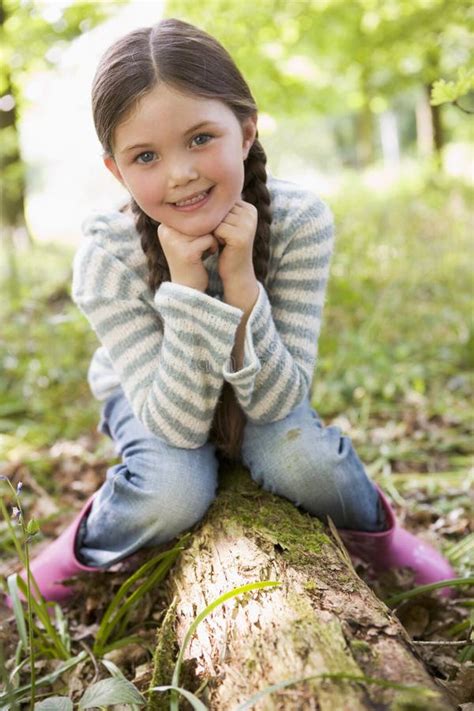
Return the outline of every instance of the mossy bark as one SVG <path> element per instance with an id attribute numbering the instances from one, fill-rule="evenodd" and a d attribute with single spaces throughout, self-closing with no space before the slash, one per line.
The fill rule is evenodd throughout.
<path id="1" fill-rule="evenodd" d="M 259 690 L 285 680 L 311 676 L 315 677 L 266 696 L 252 707 L 258 711 L 316 710 L 321 711 L 358 711 L 364 709 L 420 709 L 441 710 L 453 708 L 417 656 L 403 627 L 390 611 L 357 576 L 337 542 L 319 520 L 300 510 L 290 502 L 259 489 L 243 468 L 228 469 L 222 473 L 219 495 L 171 573 L 167 582 L 170 600 L 176 599 L 172 636 L 180 645 L 191 623 L 206 606 L 225 592 L 251 582 L 270 580 L 280 582 L 280 586 L 251 592 L 224 603 L 200 624 L 184 656 L 191 661 L 197 678 L 186 689 L 197 688 L 208 681 L 199 698 L 213 711 L 231 711 Z M 329 674 L 343 674 L 380 680 L 383 684 L 322 677 Z M 385 686 L 383 681 L 418 688 L 410 692 Z M 170 679 L 154 673 L 154 684 L 170 684 Z M 187 702 L 180 701 L 180 708 L 191 708 Z M 156 658 L 155 673 L 163 662 Z"/>

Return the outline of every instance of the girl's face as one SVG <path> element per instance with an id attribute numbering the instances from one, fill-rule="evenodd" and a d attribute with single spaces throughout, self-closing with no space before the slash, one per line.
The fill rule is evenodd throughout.
<path id="1" fill-rule="evenodd" d="M 242 126 L 231 110 L 222 101 L 205 99 L 182 93 L 162 83 L 142 97 L 133 111 L 115 128 L 113 145 L 114 155 L 103 158 L 105 165 L 128 190 L 144 212 L 153 219 L 187 235 L 198 236 L 210 233 L 221 223 L 237 200 L 241 199 L 244 177 L 244 162 L 255 139 L 257 127 L 257 115 L 246 120 Z M 178 206 L 174 203 L 188 199 L 210 189 L 210 193 L 192 207 Z"/>

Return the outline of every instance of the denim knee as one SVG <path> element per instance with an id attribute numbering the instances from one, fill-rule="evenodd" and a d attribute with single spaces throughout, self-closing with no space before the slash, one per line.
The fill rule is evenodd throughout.
<path id="1" fill-rule="evenodd" d="M 163 455 L 162 447 L 158 447 L 159 451 L 147 450 L 135 453 L 127 458 L 127 486 L 129 490 L 135 489 L 134 496 L 140 498 L 142 507 L 141 516 L 143 525 L 157 528 L 171 538 L 197 523 L 205 514 L 215 498 L 217 485 L 217 464 L 197 450 L 180 450 L 180 464 L 174 457 L 172 466 Z"/>
<path id="2" fill-rule="evenodd" d="M 245 430 L 242 451 L 243 462 L 249 468 L 252 478 L 265 489 L 275 494 L 283 496 L 312 514 L 324 519 L 329 515 L 337 526 L 352 529 L 377 530 L 379 523 L 378 495 L 355 451 L 349 438 L 342 434 L 340 428 L 335 426 L 323 427 L 321 420 L 308 401 L 304 401 L 284 419 L 263 425 L 247 422 Z"/>
<path id="3" fill-rule="evenodd" d="M 122 461 L 108 469 L 105 482 L 97 493 L 87 520 L 82 527 L 79 545 L 81 557 L 86 564 L 100 566 L 110 565 L 140 548 L 165 543 L 200 521 L 216 496 L 218 464 L 214 446 L 209 442 L 197 449 L 190 450 L 171 446 L 148 431 L 134 415 L 124 394 L 120 392 L 107 400 L 103 409 L 100 430 L 110 436 Z"/>

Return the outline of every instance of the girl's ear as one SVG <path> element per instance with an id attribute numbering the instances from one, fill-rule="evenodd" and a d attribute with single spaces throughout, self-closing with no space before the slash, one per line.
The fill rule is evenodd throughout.
<path id="1" fill-rule="evenodd" d="M 125 184 L 119 169 L 112 155 L 103 155 L 103 162 L 106 167 L 114 176 L 121 184 L 125 186 Z"/>
<path id="2" fill-rule="evenodd" d="M 248 154 L 255 140 L 257 132 L 257 115 L 256 113 L 244 120 L 242 125 L 243 139 L 243 159 L 245 160 L 248 156 Z"/>

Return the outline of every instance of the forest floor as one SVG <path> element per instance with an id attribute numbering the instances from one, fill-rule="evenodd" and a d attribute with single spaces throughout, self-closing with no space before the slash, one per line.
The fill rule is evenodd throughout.
<path id="1" fill-rule="evenodd" d="M 472 276 L 470 272 L 470 217 L 471 191 L 461 183 L 438 176 L 421 176 L 417 182 L 402 185 L 375 199 L 354 184 L 332 205 L 338 233 L 311 400 L 326 425 L 337 424 L 350 436 L 371 477 L 387 492 L 403 525 L 443 551 L 461 577 L 474 575 L 472 404 L 474 333 L 472 321 Z M 7 297 L 0 307 L 2 330 L 0 338 L 0 391 L 0 475 L 8 478 L 14 487 L 22 483 L 21 501 L 27 520 L 35 519 L 41 525 L 31 544 L 32 556 L 55 537 L 89 496 L 101 486 L 108 466 L 118 461 L 110 440 L 97 431 L 100 405 L 91 398 L 86 379 L 87 366 L 97 341 L 86 321 L 70 299 L 71 253 L 56 245 L 41 245 L 16 255 L 16 268 L 6 259 L 0 275 Z M 473 587 L 459 587 L 453 600 L 440 599 L 433 593 L 402 602 L 395 611 L 432 674 L 450 693 L 454 704 L 466 711 L 474 710 Z M 142 552 L 115 572 L 94 575 L 94 582 L 81 582 L 82 592 L 65 610 L 65 627 L 73 655 L 89 650 L 110 600 L 135 567 L 151 556 Z M 157 587 L 134 610 L 122 635 L 137 635 L 141 640 L 105 655 L 142 692 L 151 680 L 156 629 L 164 616 L 164 602 Z M 14 675 L 13 670 L 25 657 L 12 614 L 3 606 L 0 633 L 0 665 L 16 686 L 27 681 L 26 664 Z M 77 700 L 91 683 L 112 673 L 90 655 L 67 674 L 67 690 Z M 382 600 L 414 586 L 408 571 L 397 571 L 374 580 L 368 567 L 361 564 L 356 569 Z M 6 521 L 0 521 L 0 576 L 5 577 L 19 565 Z M 51 653 L 37 659 L 37 675 L 49 674 L 60 663 Z M 14 503 L 4 482 L 0 482 L 0 495 L 10 511 Z M 47 688 L 46 695 L 64 690 L 64 679 Z"/>

